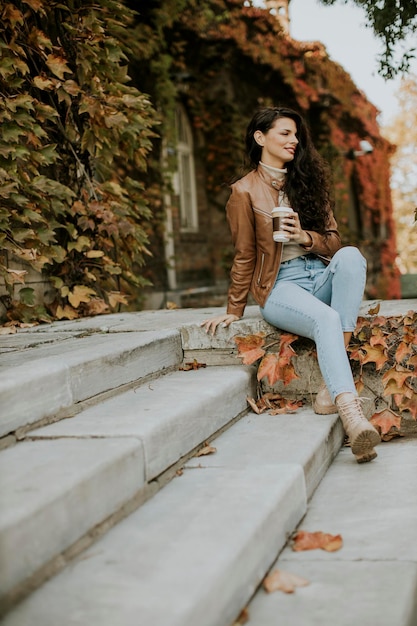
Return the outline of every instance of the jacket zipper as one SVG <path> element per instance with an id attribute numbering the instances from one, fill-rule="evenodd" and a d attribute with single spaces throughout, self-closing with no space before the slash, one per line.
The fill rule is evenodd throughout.
<path id="1" fill-rule="evenodd" d="M 261 262 L 260 270 L 258 275 L 257 284 L 259 286 L 261 280 L 263 269 L 265 257 L 265 255 L 266 254 L 262 253 Z"/>

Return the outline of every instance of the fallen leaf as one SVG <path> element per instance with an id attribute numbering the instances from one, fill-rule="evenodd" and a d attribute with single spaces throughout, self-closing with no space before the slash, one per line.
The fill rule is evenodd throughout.
<path id="1" fill-rule="evenodd" d="M 170 310 L 174 310 L 179 308 L 177 304 L 176 303 L 171 301 L 167 301 L 166 304 L 166 309 Z"/>
<path id="2" fill-rule="evenodd" d="M 275 569 L 263 579 L 263 588 L 269 593 L 276 591 L 282 591 L 285 593 L 293 593 L 296 587 L 303 587 L 309 585 L 309 581 L 295 574 L 281 570 Z"/>
<path id="3" fill-rule="evenodd" d="M 244 608 L 241 612 L 236 621 L 234 622 L 232 626 L 242 626 L 248 622 L 249 620 L 249 612 L 247 608 Z"/>
<path id="4" fill-rule="evenodd" d="M 375 307 L 371 307 L 368 311 L 367 314 L 370 315 L 376 315 L 379 313 L 380 307 L 381 304 L 379 302 Z"/>
<path id="5" fill-rule="evenodd" d="M 264 413 L 266 411 L 271 415 L 275 415 L 293 413 L 300 407 L 304 405 L 302 400 L 289 400 L 285 398 L 280 394 L 269 392 L 264 394 L 256 401 L 252 398 L 246 397 L 247 401 L 255 413 L 260 414 Z"/>
<path id="6" fill-rule="evenodd" d="M 179 367 L 179 370 L 184 371 L 196 370 L 201 368 L 205 368 L 207 364 L 203 363 L 199 363 L 195 358 L 192 362 L 188 362 L 184 363 L 184 365 Z"/>
<path id="7" fill-rule="evenodd" d="M 343 543 L 341 535 L 333 535 L 319 531 L 315 532 L 302 531 L 298 531 L 293 538 L 293 542 L 292 549 L 295 551 L 300 551 L 316 549 L 322 549 L 329 552 L 337 551 L 342 547 Z"/>
<path id="8" fill-rule="evenodd" d="M 195 456 L 198 457 L 207 455 L 215 453 L 217 450 L 216 448 L 210 445 L 205 445 L 204 447 L 197 452 Z"/>
<path id="9" fill-rule="evenodd" d="M 4 326 L 0 327 L 0 335 L 16 334 L 17 330 L 15 326 Z"/>
<path id="10" fill-rule="evenodd" d="M 248 403 L 256 414 L 260 414 L 266 410 L 266 407 L 263 407 L 262 409 L 258 407 L 257 402 L 252 398 L 247 397 L 246 399 Z"/>

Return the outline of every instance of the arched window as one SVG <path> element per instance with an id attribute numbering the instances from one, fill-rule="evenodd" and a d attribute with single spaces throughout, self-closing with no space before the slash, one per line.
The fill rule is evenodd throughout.
<path id="1" fill-rule="evenodd" d="M 194 159 L 192 129 L 185 111 L 183 107 L 179 106 L 176 113 L 177 147 L 178 171 L 178 181 L 180 204 L 180 227 L 182 232 L 196 232 L 198 229 L 198 219 L 197 200 Z"/>

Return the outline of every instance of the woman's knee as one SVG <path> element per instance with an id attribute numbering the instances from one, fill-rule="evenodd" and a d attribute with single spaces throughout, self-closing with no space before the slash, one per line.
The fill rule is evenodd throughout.
<path id="1" fill-rule="evenodd" d="M 359 265 L 366 269 L 366 263 L 367 263 L 365 258 L 362 254 L 359 249 L 353 246 L 345 246 L 337 251 L 332 259 L 348 264 Z"/>
<path id="2" fill-rule="evenodd" d="M 347 246 L 338 250 L 332 259 L 333 271 L 335 273 L 339 271 L 346 273 L 348 275 L 357 276 L 361 274 L 365 275 L 366 273 L 367 263 L 365 258 L 359 250 L 358 248 L 351 246 Z"/>

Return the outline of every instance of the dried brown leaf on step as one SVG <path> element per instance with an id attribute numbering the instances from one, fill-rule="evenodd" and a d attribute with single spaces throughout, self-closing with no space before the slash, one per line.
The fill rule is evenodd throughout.
<path id="1" fill-rule="evenodd" d="M 389 409 L 385 409 L 381 411 L 374 413 L 369 420 L 378 431 L 380 433 L 382 441 L 388 441 L 393 438 L 401 436 L 400 433 L 401 421 L 401 417 Z"/>
<path id="2" fill-rule="evenodd" d="M 176 303 L 171 301 L 167 301 L 166 304 L 166 309 L 170 310 L 174 310 L 179 308 L 177 304 Z"/>
<path id="3" fill-rule="evenodd" d="M 256 401 L 252 398 L 247 397 L 246 399 L 248 403 L 251 407 L 254 412 L 259 415 L 260 414 L 264 412 L 267 408 L 265 404 L 261 407 L 257 405 L 259 401 Z"/>
<path id="4" fill-rule="evenodd" d="M 269 593 L 277 591 L 281 591 L 285 593 L 293 593 L 296 587 L 303 587 L 309 585 L 309 581 L 295 574 L 282 570 L 276 569 L 267 575 L 263 581 L 263 588 Z"/>
<path id="5" fill-rule="evenodd" d="M 379 312 L 380 308 L 380 304 L 379 302 L 376 306 L 369 308 L 368 312 L 366 313 L 369 315 L 377 315 Z"/>
<path id="6" fill-rule="evenodd" d="M 179 370 L 184 371 L 189 371 L 207 367 L 205 363 L 199 363 L 195 358 L 192 362 L 188 362 L 184 363 L 184 365 L 179 367 Z"/>
<path id="7" fill-rule="evenodd" d="M 343 543 L 341 535 L 333 535 L 319 531 L 313 532 L 299 530 L 293 538 L 293 542 L 292 549 L 295 551 L 302 551 L 316 549 L 322 549 L 329 552 L 337 551 L 342 547 Z"/>
<path id="8" fill-rule="evenodd" d="M 217 450 L 216 448 L 206 443 L 205 446 L 198 451 L 195 456 L 198 457 L 207 455 L 215 453 Z"/>
<path id="9" fill-rule="evenodd" d="M 241 612 L 237 619 L 233 624 L 232 626 L 242 626 L 248 622 L 249 620 L 249 613 L 248 608 L 244 608 Z"/>
<path id="10" fill-rule="evenodd" d="M 301 400 L 297 401 L 286 399 L 280 393 L 266 392 L 256 401 L 252 398 L 247 397 L 247 401 L 255 413 L 261 414 L 267 411 L 269 415 L 278 415 L 282 414 L 293 413 L 297 411 L 297 409 L 303 405 L 303 401 Z"/>
<path id="11" fill-rule="evenodd" d="M 269 415 L 289 414 L 296 413 L 297 409 L 303 406 L 303 401 L 299 400 L 300 401 L 293 401 L 283 398 L 281 399 L 284 401 L 280 408 L 275 408 L 269 411 Z"/>
<path id="12" fill-rule="evenodd" d="M 15 326 L 1 326 L 0 329 L 0 335 L 2 335 L 15 334 L 17 331 Z"/>

